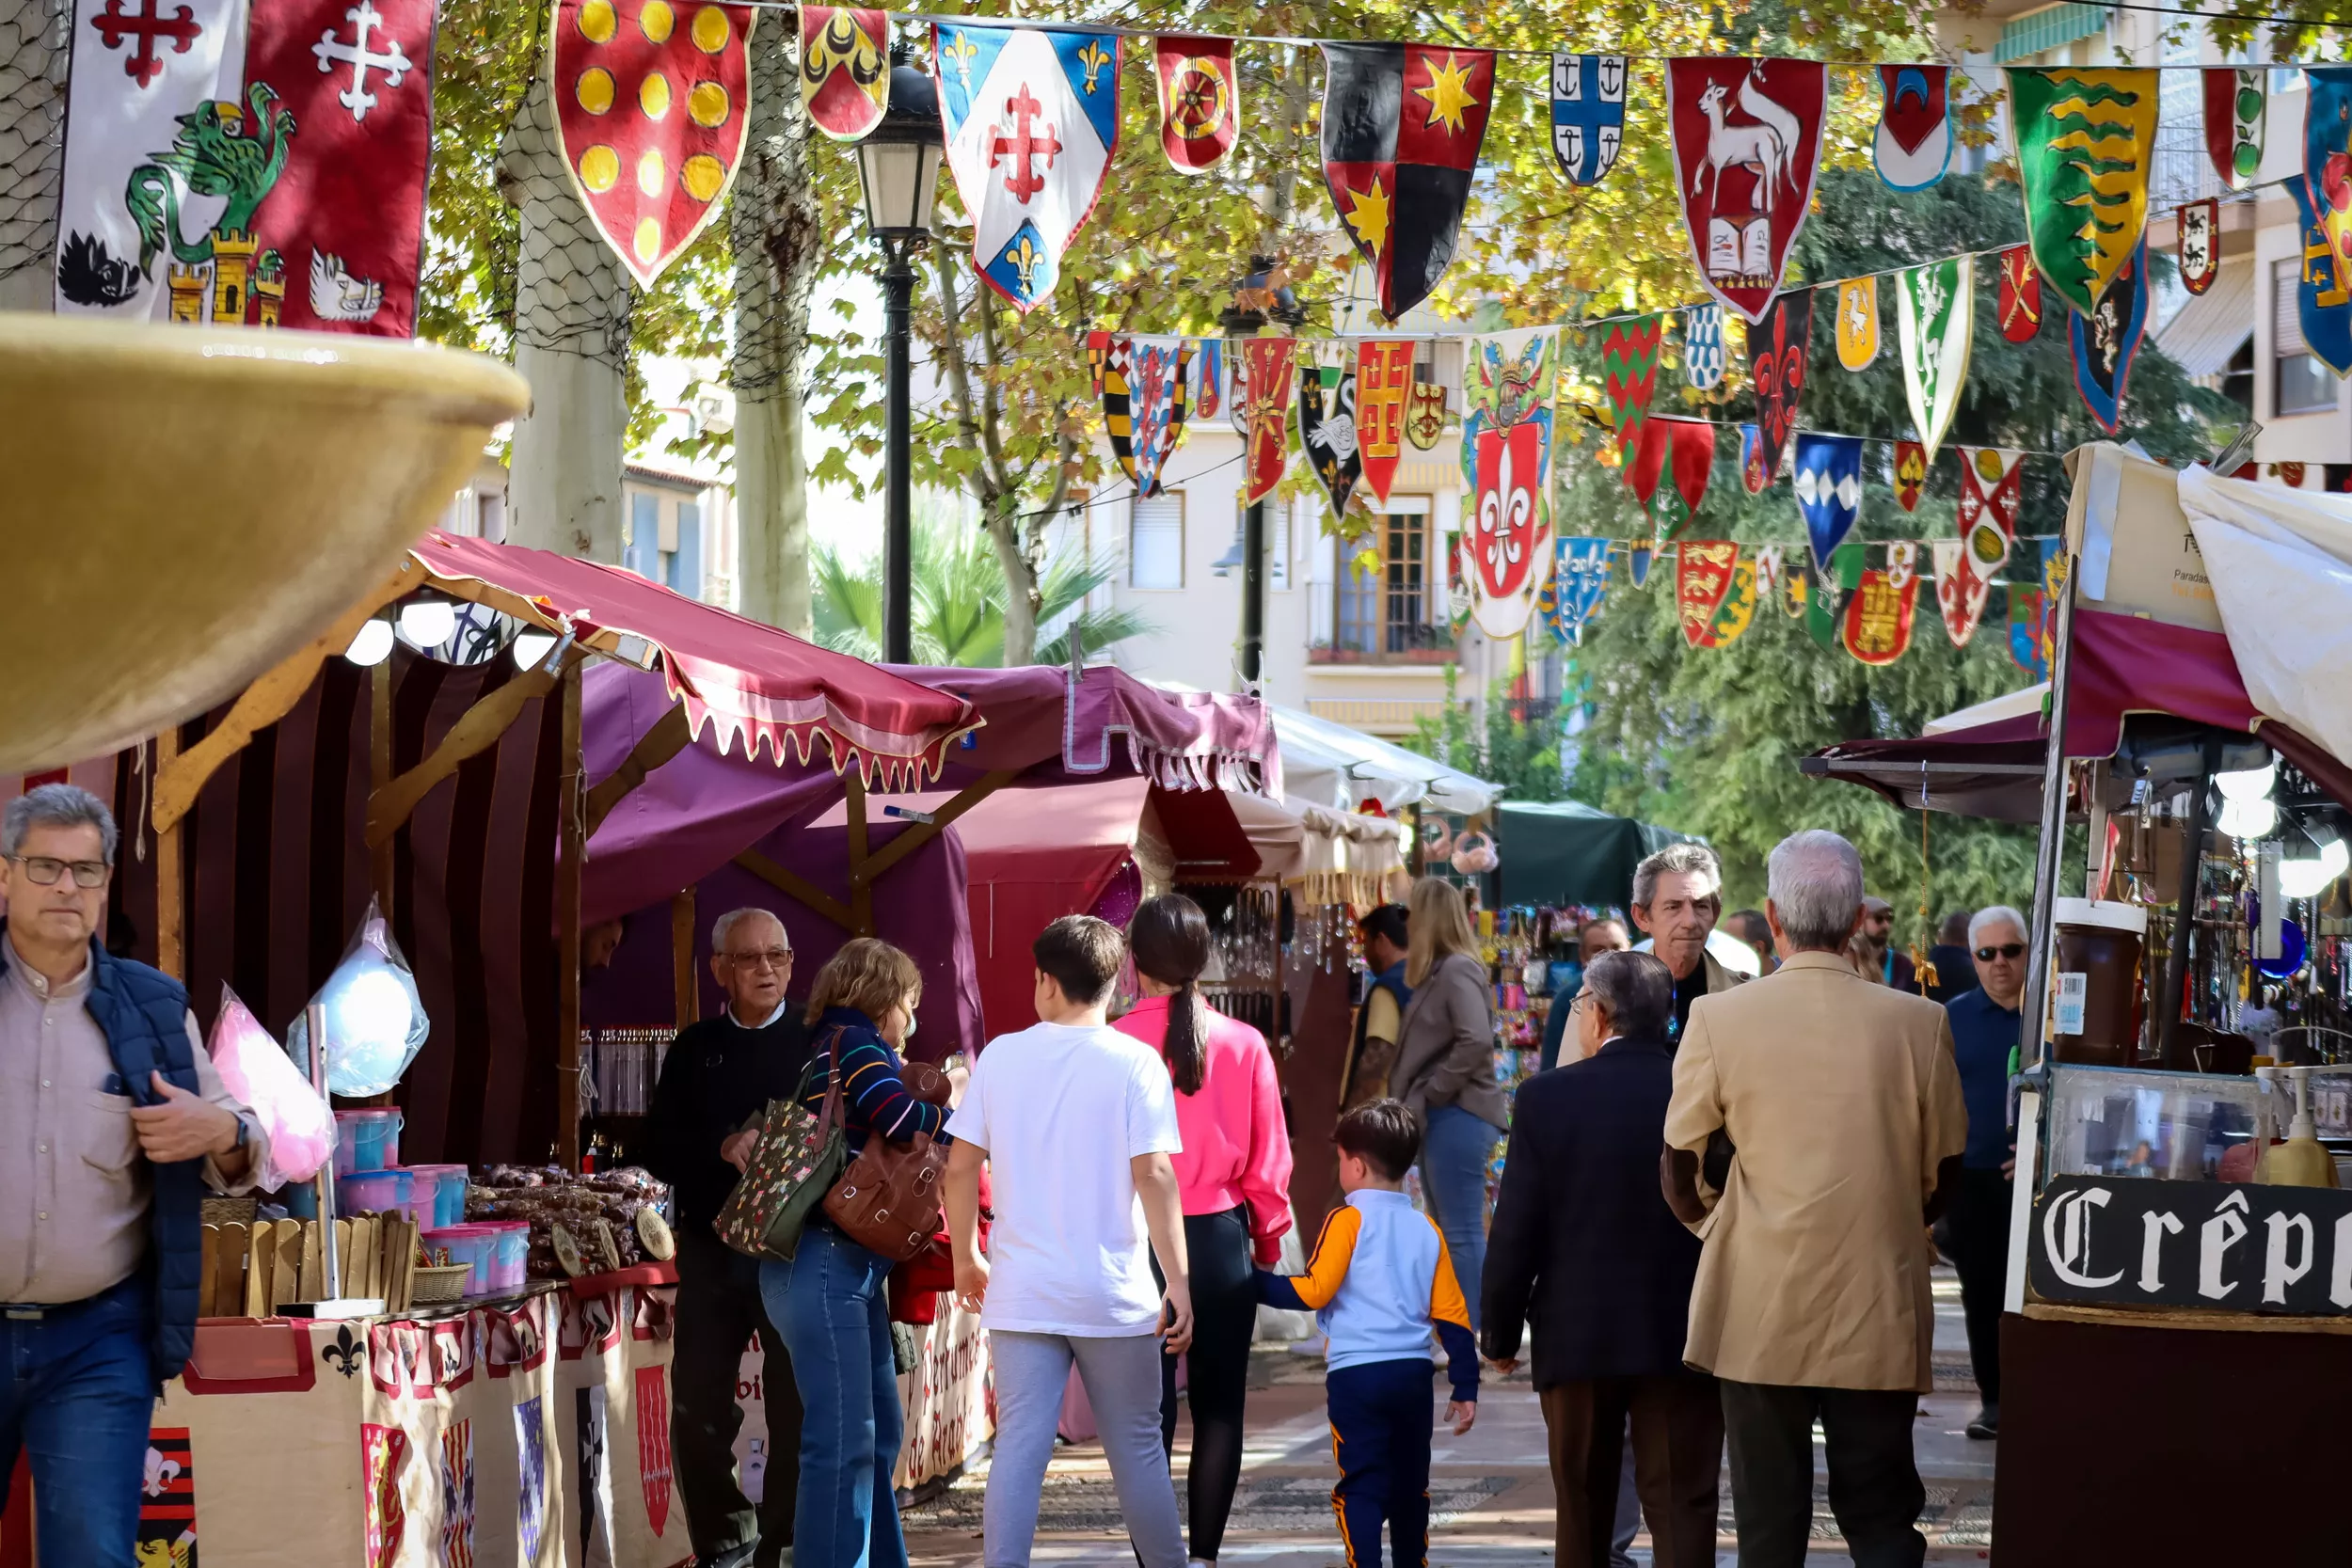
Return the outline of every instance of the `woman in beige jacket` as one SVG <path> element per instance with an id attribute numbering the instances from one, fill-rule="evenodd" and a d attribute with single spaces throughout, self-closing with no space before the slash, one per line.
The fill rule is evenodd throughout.
<path id="1" fill-rule="evenodd" d="M 1475 1330 L 1479 1323 L 1481 1277 L 1486 1248 L 1486 1171 L 1509 1112 L 1495 1076 L 1490 978 L 1471 931 L 1461 892 L 1441 879 L 1426 877 L 1415 884 L 1408 900 L 1409 930 L 1406 978 L 1412 996 L 1404 1013 L 1391 1077 L 1392 1092 L 1419 1116 L 1425 1131 L 1421 1163 L 1423 1195 L 1438 1222 Z"/>

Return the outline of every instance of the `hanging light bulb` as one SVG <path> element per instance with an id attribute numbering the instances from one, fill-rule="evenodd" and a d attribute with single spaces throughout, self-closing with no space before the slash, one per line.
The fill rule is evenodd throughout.
<path id="1" fill-rule="evenodd" d="M 411 644 L 421 648 L 437 647 L 449 641 L 455 632 L 455 611 L 451 601 L 436 594 L 425 593 L 413 595 L 403 604 L 400 613 L 400 632 Z"/>
<path id="2" fill-rule="evenodd" d="M 382 615 L 372 617 L 362 624 L 344 654 L 346 659 L 356 665 L 369 667 L 380 663 L 390 655 L 394 641 L 392 623 Z"/>
<path id="3" fill-rule="evenodd" d="M 542 664 L 558 641 L 554 634 L 533 627 L 527 626 L 518 630 L 511 644 L 512 655 L 518 668 L 529 671 Z"/>
<path id="4" fill-rule="evenodd" d="M 2260 768 L 2236 771 L 2217 772 L 2214 776 L 2215 782 L 2227 800 L 2249 802 L 2265 800 L 2271 795 L 2276 779 L 2277 768 L 2275 761 Z"/>
<path id="5" fill-rule="evenodd" d="M 2291 898 L 2311 898 L 2319 896 L 2352 865 L 2352 850 L 2344 840 L 2338 839 L 2323 846 L 2317 859 L 2281 860 L 2278 869 L 2278 885 L 2281 895 Z"/>
<path id="6" fill-rule="evenodd" d="M 2217 824 L 2219 832 L 2240 841 L 2260 840 L 2271 834 L 2280 819 L 2276 803 L 2264 797 L 2256 796 L 2250 799 L 2233 797 L 2226 798 Z M 2224 779 L 2230 775 L 2216 775 Z"/>

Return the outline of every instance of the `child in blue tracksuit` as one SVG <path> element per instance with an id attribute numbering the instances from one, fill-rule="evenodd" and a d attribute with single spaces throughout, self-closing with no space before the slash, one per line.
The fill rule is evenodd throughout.
<path id="1" fill-rule="evenodd" d="M 1342 1479 L 1331 1496 L 1351 1568 L 1380 1568 L 1380 1525 L 1388 1521 L 1394 1568 L 1424 1568 L 1427 1549 L 1434 1332 L 1445 1346 L 1453 1392 L 1443 1415 L 1457 1435 L 1468 1433 L 1475 1418 L 1479 1365 L 1470 1321 L 1442 1235 L 1431 1219 L 1415 1210 L 1401 1186 L 1422 1141 L 1416 1117 L 1402 1102 L 1389 1098 L 1349 1111 L 1338 1123 L 1339 1174 L 1345 1203 L 1327 1219 L 1304 1275 L 1256 1275 L 1260 1301 L 1278 1307 L 1313 1310 L 1327 1338 L 1327 1404 Z"/>

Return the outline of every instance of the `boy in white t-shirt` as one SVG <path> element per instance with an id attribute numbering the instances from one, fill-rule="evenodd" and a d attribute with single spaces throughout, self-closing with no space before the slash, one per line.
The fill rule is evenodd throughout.
<path id="1" fill-rule="evenodd" d="M 992 1040 L 980 1053 L 947 1131 L 954 1136 L 945 1197 L 953 1243 L 957 1298 L 991 1330 L 997 1419 L 984 1515 L 984 1568 L 1027 1568 L 1068 1375 L 1074 1361 L 1092 1406 L 1120 1505 L 1141 1568 L 1184 1568 L 1185 1556 L 1170 1475 L 1160 1434 L 1160 1357 L 1188 1345 L 1193 1324 L 1179 1186 L 1169 1156 L 1181 1148 L 1169 1070 L 1149 1046 L 1107 1027 L 1104 1011 L 1125 955 L 1118 929 L 1096 917 L 1070 916 L 1055 921 L 1034 942 L 1036 1026 Z M 984 1161 L 991 1168 L 994 1216 L 987 1257 L 977 1250 L 979 1171 Z M 1164 1293 L 1153 1286 L 1146 1238 L 1168 1283 Z"/>

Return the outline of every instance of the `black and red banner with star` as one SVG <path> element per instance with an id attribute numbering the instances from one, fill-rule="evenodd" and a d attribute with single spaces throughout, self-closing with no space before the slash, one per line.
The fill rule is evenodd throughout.
<path id="1" fill-rule="evenodd" d="M 1411 44 L 1325 43 L 1327 74 L 1322 121 L 1323 152 L 1327 184 L 1344 231 L 1374 273 L 1382 312 L 1392 322 L 1429 296 L 1452 260 L 1488 119 L 1495 79 L 1492 52 Z"/>

